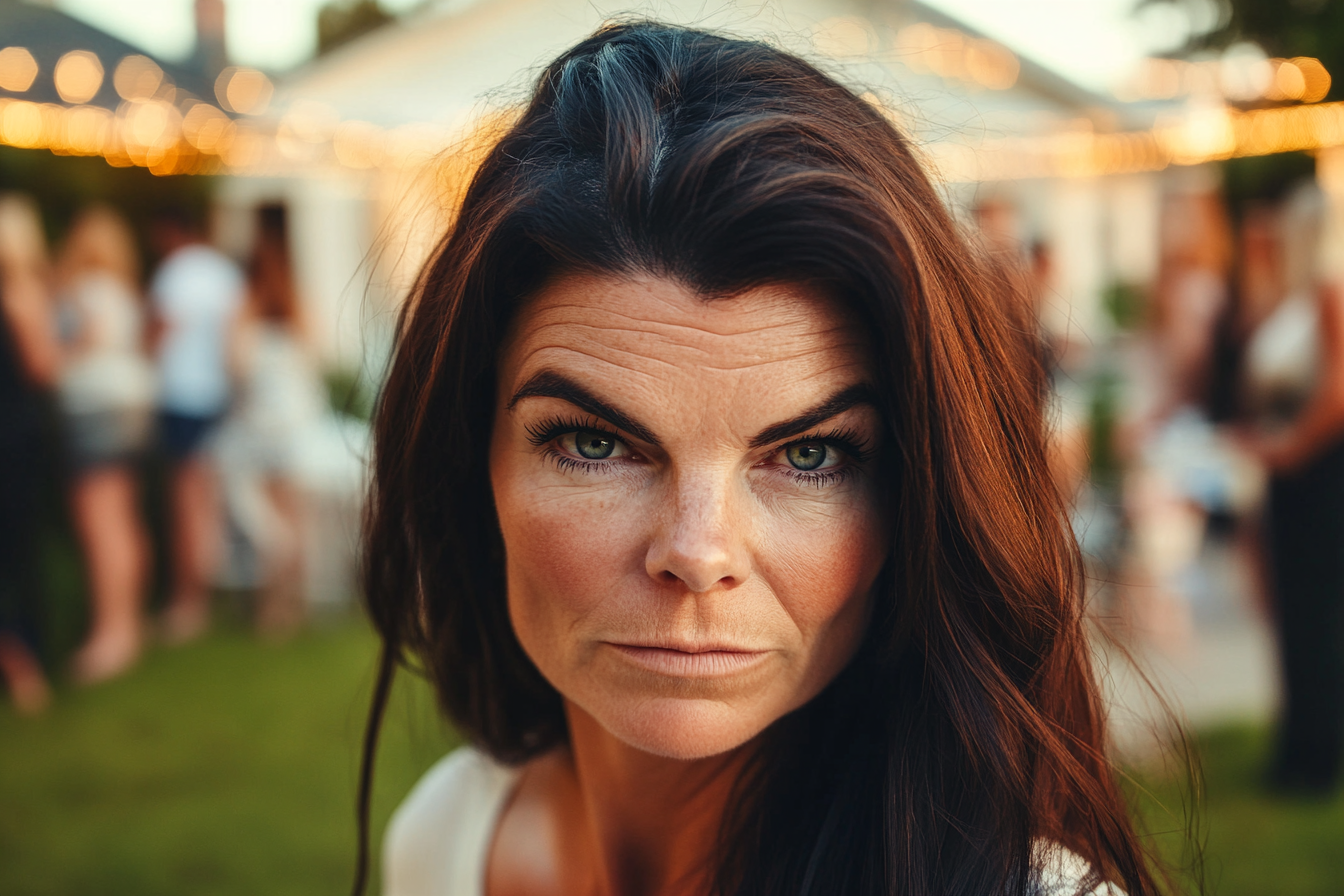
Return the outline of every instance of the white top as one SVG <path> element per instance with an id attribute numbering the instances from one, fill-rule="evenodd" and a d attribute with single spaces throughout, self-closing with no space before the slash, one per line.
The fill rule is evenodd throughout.
<path id="1" fill-rule="evenodd" d="M 518 780 L 519 771 L 501 765 L 472 747 L 462 747 L 442 759 L 423 776 L 391 818 L 383 846 L 384 896 L 485 896 L 485 878 L 488 856 L 499 817 Z M 1032 896 L 1073 896 L 1090 867 L 1081 857 L 1057 845 L 1037 849 L 1037 873 Z M 1119 888 L 1105 882 L 1083 896 L 1124 896 Z"/>
<path id="2" fill-rule="evenodd" d="M 61 298 L 62 319 L 69 324 L 66 340 L 70 353 L 61 374 L 59 393 L 62 408 L 69 414 L 93 413 L 147 407 L 152 403 L 154 392 L 154 371 L 143 351 L 143 315 L 138 298 L 119 278 L 105 272 L 94 272 L 77 279 Z"/>
<path id="3" fill-rule="evenodd" d="M 1255 331 L 1246 350 L 1247 382 L 1253 407 L 1263 416 L 1276 417 L 1291 416 L 1306 403 L 1317 381 L 1321 364 L 1320 325 L 1320 307 L 1309 293 L 1294 293 L 1284 298 Z"/>
<path id="4" fill-rule="evenodd" d="M 318 423 L 327 406 L 325 391 L 315 364 L 293 333 L 283 325 L 268 320 L 253 320 L 238 331 L 235 358 L 238 391 L 231 411 L 233 422 L 244 431 L 259 465 L 284 469 L 292 465 L 301 438 Z"/>
<path id="5" fill-rule="evenodd" d="M 229 397 L 229 379 L 225 363 L 228 325 L 242 302 L 244 278 L 235 264 L 215 249 L 195 243 L 175 251 L 164 260 L 150 284 L 151 300 L 165 328 L 159 350 L 160 406 L 167 411 L 196 416 L 212 416 L 225 410 Z"/>
<path id="6" fill-rule="evenodd" d="M 463 747 L 443 758 L 422 777 L 391 818 L 384 842 L 384 896 L 484 896 L 486 864 L 498 818 L 518 779 L 518 771 L 501 765 L 475 749 Z"/>

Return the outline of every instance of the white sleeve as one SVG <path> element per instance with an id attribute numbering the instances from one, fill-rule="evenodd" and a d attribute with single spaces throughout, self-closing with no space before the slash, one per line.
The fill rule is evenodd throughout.
<path id="1" fill-rule="evenodd" d="M 487 858 L 498 816 L 511 793 L 517 772 L 499 765 L 473 748 L 460 748 L 438 762 L 421 779 L 392 816 L 383 843 L 383 896 L 483 896 Z"/>
<path id="2" fill-rule="evenodd" d="M 1057 843 L 1038 840 L 1034 851 L 1033 862 L 1035 873 L 1030 892 L 1033 896 L 1125 896 L 1122 890 L 1114 884 L 1104 881 L 1084 893 L 1078 890 L 1091 870 L 1090 862 Z"/>

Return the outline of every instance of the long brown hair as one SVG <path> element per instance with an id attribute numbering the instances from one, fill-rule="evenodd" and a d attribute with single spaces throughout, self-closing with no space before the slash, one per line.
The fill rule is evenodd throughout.
<path id="1" fill-rule="evenodd" d="M 1039 411 L 1041 369 L 1010 284 L 982 262 L 955 225 L 901 134 L 877 110 L 811 65 L 767 45 L 644 22 L 606 27 L 547 66 L 525 111 L 478 169 L 458 215 L 402 313 L 395 356 L 376 416 L 374 480 L 367 512 L 364 579 L 367 607 L 384 645 L 361 779 L 361 836 L 366 839 L 372 755 L 394 669 L 413 659 L 433 682 L 443 709 L 467 739 L 502 762 L 520 763 L 567 741 L 561 698 L 523 652 L 507 619 L 501 536 L 486 473 L 500 341 L 519 303 L 556 271 L 665 275 L 716 301 L 766 283 L 816 283 L 837 297 L 872 333 L 877 391 L 892 447 L 886 461 L 894 541 L 864 645 L 848 669 L 814 701 L 772 727 L 724 822 L 715 886 L 719 894 L 1019 894 L 1027 892 L 1040 840 L 1060 841 L 1093 863 L 1093 881 L 1114 880 L 1134 896 L 1157 891 L 1107 757 L 1103 717 L 1083 626 L 1080 556 L 1048 472 Z"/>

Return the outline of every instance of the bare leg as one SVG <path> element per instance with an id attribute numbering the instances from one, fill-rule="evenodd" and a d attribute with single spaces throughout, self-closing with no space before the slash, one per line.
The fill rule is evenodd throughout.
<path id="1" fill-rule="evenodd" d="M 19 639 L 8 633 L 0 632 L 0 675 L 4 680 L 17 711 L 25 715 L 35 715 L 46 709 L 50 702 L 50 689 L 40 665 L 29 649 Z"/>
<path id="2" fill-rule="evenodd" d="M 204 633 L 209 624 L 209 586 L 218 558 L 220 533 L 218 491 L 213 468 L 205 458 L 198 456 L 183 461 L 173 470 L 171 480 L 171 503 L 174 553 L 173 564 L 173 589 L 164 616 L 165 638 L 171 643 L 185 643 Z"/>
<path id="3" fill-rule="evenodd" d="M 142 609 L 148 558 L 148 540 L 138 512 L 134 477 L 127 468 L 110 466 L 85 473 L 75 483 L 72 492 L 74 522 L 86 556 L 92 607 L 92 625 L 89 637 L 74 659 L 74 677 L 87 684 L 115 677 L 130 668 L 138 658 L 142 645 Z"/>
<path id="4" fill-rule="evenodd" d="M 275 637 L 285 637 L 296 631 L 303 622 L 304 604 L 302 589 L 304 568 L 303 543 L 304 532 L 302 494 L 292 483 L 282 477 L 271 477 L 266 484 L 266 494 L 273 510 L 276 529 L 266 554 L 265 581 L 262 586 L 256 621 L 258 629 L 262 634 Z"/>

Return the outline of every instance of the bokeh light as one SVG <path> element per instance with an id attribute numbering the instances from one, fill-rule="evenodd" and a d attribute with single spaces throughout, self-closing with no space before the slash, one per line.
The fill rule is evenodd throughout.
<path id="1" fill-rule="evenodd" d="M 56 65 L 53 74 L 54 83 L 58 93 L 64 101 L 74 104 L 86 103 L 94 97 L 102 86 L 104 75 L 104 68 L 97 55 L 85 50 L 73 50 L 62 56 Z"/>
<path id="2" fill-rule="evenodd" d="M 71 153 L 82 155 L 97 155 L 102 153 L 107 146 L 113 125 L 113 116 L 108 110 L 93 106 L 78 106 L 66 111 L 64 118 L 64 128 L 67 147 Z"/>
<path id="3" fill-rule="evenodd" d="M 264 113 L 268 108 L 274 89 L 272 83 L 265 74 L 253 68 L 231 66 L 222 70 L 215 83 L 215 92 L 221 106 L 228 111 L 240 114 L 257 115 Z"/>
<path id="4" fill-rule="evenodd" d="M 164 79 L 164 72 L 153 60 L 141 55 L 128 55 L 121 60 L 114 72 L 113 81 L 117 93 L 124 100 L 146 99 L 155 95 Z"/>
<path id="5" fill-rule="evenodd" d="M 30 88 L 38 73 L 38 66 L 30 51 L 26 48 L 10 46 L 0 50 L 0 88 L 12 92 L 25 92 Z"/>
<path id="6" fill-rule="evenodd" d="M 215 107 L 207 103 L 194 103 L 182 119 L 182 132 L 184 137 L 194 148 L 203 153 L 220 154 L 232 138 L 233 124 L 225 114 Z"/>

